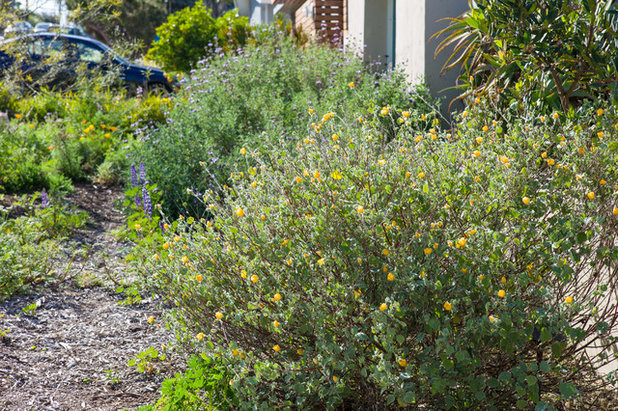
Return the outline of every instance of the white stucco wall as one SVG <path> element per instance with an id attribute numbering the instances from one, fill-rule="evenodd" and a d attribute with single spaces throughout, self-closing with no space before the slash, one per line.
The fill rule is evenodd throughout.
<path id="1" fill-rule="evenodd" d="M 347 48 L 360 55 L 363 53 L 364 39 L 365 15 L 365 0 L 348 0 L 347 9 L 348 28 L 346 37 L 344 43 Z"/>
<path id="2" fill-rule="evenodd" d="M 413 82 L 425 76 L 425 0 L 398 0 L 396 3 L 396 21 L 395 62 L 396 66 L 403 68 Z"/>

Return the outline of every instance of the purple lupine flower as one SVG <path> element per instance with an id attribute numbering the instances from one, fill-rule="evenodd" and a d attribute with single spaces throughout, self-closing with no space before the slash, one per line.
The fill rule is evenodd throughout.
<path id="1" fill-rule="evenodd" d="M 145 177 L 145 166 L 143 162 L 139 164 L 139 176 L 140 184 L 144 185 L 146 180 Z"/>
<path id="2" fill-rule="evenodd" d="M 149 193 L 149 192 L 146 186 L 145 185 L 142 189 L 142 193 L 144 209 L 145 214 L 151 219 L 152 213 L 151 199 Z"/>
<path id="3" fill-rule="evenodd" d="M 136 194 L 135 197 L 135 203 L 137 209 L 138 207 L 138 210 L 141 206 L 141 203 L 139 194 Z"/>
<path id="4" fill-rule="evenodd" d="M 165 230 L 164 225 L 160 220 L 159 225 L 159 226 L 163 235 L 165 235 Z"/>
<path id="5" fill-rule="evenodd" d="M 49 205 L 49 201 L 47 193 L 45 189 L 44 188 L 41 192 L 41 207 L 44 209 L 48 207 Z"/>
<path id="6" fill-rule="evenodd" d="M 138 183 L 137 178 L 137 171 L 135 165 L 131 165 L 131 179 L 133 187 L 137 187 Z"/>

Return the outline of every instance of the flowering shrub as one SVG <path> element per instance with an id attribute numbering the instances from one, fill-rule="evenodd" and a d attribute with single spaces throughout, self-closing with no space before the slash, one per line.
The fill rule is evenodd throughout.
<path id="1" fill-rule="evenodd" d="M 226 184 L 230 173 L 241 158 L 239 151 L 243 144 L 248 144 L 255 150 L 268 149 L 273 142 L 289 147 L 300 137 L 305 135 L 318 125 L 317 113 L 330 111 L 335 107 L 339 107 L 337 114 L 351 124 L 357 124 L 357 117 L 366 115 L 365 110 L 390 104 L 395 107 L 408 103 L 409 98 L 416 99 L 410 109 L 428 114 L 428 93 L 421 87 L 415 88 L 412 95 L 407 94 L 405 79 L 398 73 L 377 74 L 364 67 L 362 61 L 349 55 L 320 46 L 297 47 L 289 38 L 282 38 L 265 28 L 259 44 L 249 46 L 237 55 L 220 55 L 201 63 L 178 98 L 166 124 L 144 131 L 141 138 L 145 140 L 136 154 L 139 160 L 145 163 L 152 179 L 162 191 L 164 208 L 172 214 L 185 213 L 197 214 L 202 211 L 186 189 L 201 192 Z M 392 129 L 390 117 L 380 117 L 385 133 Z"/>
<path id="2" fill-rule="evenodd" d="M 599 375 L 594 372 L 603 366 L 616 370 L 615 342 L 618 317 L 613 275 L 617 262 L 618 204 L 616 117 L 601 110 L 589 112 L 590 123 L 573 125 L 559 116 L 516 120 L 506 130 L 485 111 L 463 113 L 456 131 L 420 130 L 413 126 L 408 110 L 396 112 L 386 106 L 373 109 L 373 120 L 361 120 L 357 128 L 347 121 L 349 113 L 314 111 L 310 120 L 319 125 L 294 141 L 294 150 L 286 151 L 284 141 L 257 152 L 250 144 L 239 150 L 244 160 L 238 163 L 226 193 L 208 192 L 202 197 L 212 216 L 208 221 L 182 217 L 169 225 L 162 243 L 144 242 L 132 255 L 146 282 L 174 305 L 178 325 L 197 350 L 216 354 L 231 375 L 229 382 L 241 407 L 358 408 L 371 404 L 377 408 L 412 405 L 429 409 L 464 408 L 501 409 L 512 407 L 546 409 L 569 402 L 588 408 L 605 408 L 597 394 L 615 381 L 615 374 Z M 389 140 L 380 121 L 385 119 L 401 125 Z"/>
<path id="3" fill-rule="evenodd" d="M 0 124 L 0 192 L 18 192 L 38 190 L 45 188 L 56 191 L 69 189 L 72 181 L 97 177 L 100 182 L 117 183 L 122 181 L 126 170 L 128 148 L 134 140 L 133 132 L 142 128 L 154 126 L 166 120 L 166 113 L 171 107 L 171 99 L 152 95 L 129 98 L 123 93 L 113 93 L 107 89 L 81 83 L 77 92 L 57 92 L 43 91 L 37 94 L 16 96 L 10 93 L 14 100 L 8 113 L 9 125 Z"/>

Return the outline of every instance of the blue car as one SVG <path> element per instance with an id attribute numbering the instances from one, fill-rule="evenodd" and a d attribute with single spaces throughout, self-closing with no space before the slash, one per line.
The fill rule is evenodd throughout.
<path id="1" fill-rule="evenodd" d="M 78 72 L 116 75 L 121 84 L 129 90 L 134 91 L 140 88 L 146 92 L 161 93 L 170 93 L 178 84 L 161 70 L 153 67 L 142 66 L 131 63 L 119 55 L 106 45 L 92 38 L 58 33 L 39 32 L 0 42 L 0 73 L 16 69 L 25 81 L 56 88 L 63 88 L 68 86 L 76 80 Z"/>

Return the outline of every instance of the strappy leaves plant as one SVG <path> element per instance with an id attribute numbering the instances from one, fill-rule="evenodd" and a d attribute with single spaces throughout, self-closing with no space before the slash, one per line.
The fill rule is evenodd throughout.
<path id="1" fill-rule="evenodd" d="M 450 18 L 450 25 L 433 36 L 443 38 L 436 50 L 436 54 L 450 50 L 450 54 L 442 70 L 462 67 L 462 73 L 458 87 L 465 90 L 460 98 L 482 95 L 489 95 L 503 106 L 517 107 L 523 102 L 535 104 L 544 110 L 560 109 L 567 111 L 575 103 L 583 98 L 593 99 L 611 96 L 615 98 L 616 70 L 616 12 L 613 0 L 470 0 L 470 10 L 455 18 Z"/>

